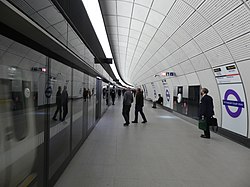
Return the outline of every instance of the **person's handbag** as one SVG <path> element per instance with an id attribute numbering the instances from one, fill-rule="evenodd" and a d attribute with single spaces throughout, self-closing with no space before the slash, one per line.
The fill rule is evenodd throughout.
<path id="1" fill-rule="evenodd" d="M 204 119 L 200 119 L 198 124 L 198 128 L 202 130 L 206 130 L 207 126 L 207 121 L 203 118 Z"/>

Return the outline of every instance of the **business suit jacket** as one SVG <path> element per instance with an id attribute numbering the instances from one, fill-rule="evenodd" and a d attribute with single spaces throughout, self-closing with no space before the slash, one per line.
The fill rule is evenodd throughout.
<path id="1" fill-rule="evenodd" d="M 138 92 L 136 95 L 136 101 L 135 106 L 138 107 L 143 107 L 144 105 L 143 93 L 142 92 Z"/>
<path id="2" fill-rule="evenodd" d="M 204 95 L 201 100 L 200 106 L 199 109 L 199 117 L 201 118 L 202 116 L 206 117 L 204 118 L 207 119 L 211 118 L 214 114 L 214 110 L 213 101 L 212 97 L 208 95 Z"/>

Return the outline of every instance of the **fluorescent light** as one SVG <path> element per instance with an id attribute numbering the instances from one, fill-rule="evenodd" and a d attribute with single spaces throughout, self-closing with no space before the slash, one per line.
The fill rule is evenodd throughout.
<path id="1" fill-rule="evenodd" d="M 98 38 L 101 44 L 106 57 L 107 58 L 113 58 L 110 47 L 106 32 L 102 16 L 98 0 L 82 0 L 83 3 L 90 19 L 95 31 Z M 123 82 L 119 75 L 115 65 L 114 63 L 110 65 L 110 66 L 114 74 L 119 81 L 123 86 L 125 86 L 132 87 Z"/>

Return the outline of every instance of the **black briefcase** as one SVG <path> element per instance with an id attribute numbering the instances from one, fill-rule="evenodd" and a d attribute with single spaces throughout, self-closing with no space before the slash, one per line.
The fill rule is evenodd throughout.
<path id="1" fill-rule="evenodd" d="M 212 117 L 212 118 L 209 119 L 209 126 L 211 126 L 212 131 L 217 132 L 218 130 L 218 125 L 217 118 Z"/>

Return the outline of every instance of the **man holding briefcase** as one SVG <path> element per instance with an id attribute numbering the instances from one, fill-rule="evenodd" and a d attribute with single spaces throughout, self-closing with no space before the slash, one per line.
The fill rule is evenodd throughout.
<path id="1" fill-rule="evenodd" d="M 207 95 L 209 91 L 208 90 L 207 88 L 202 88 L 201 91 L 201 96 L 202 96 L 200 105 L 199 110 L 199 117 L 201 120 L 205 120 L 206 124 L 206 126 L 204 130 L 204 136 L 202 133 L 201 138 L 205 138 L 210 139 L 210 131 L 209 126 L 212 122 L 212 118 L 214 114 L 214 109 L 213 100 L 211 96 Z"/>

